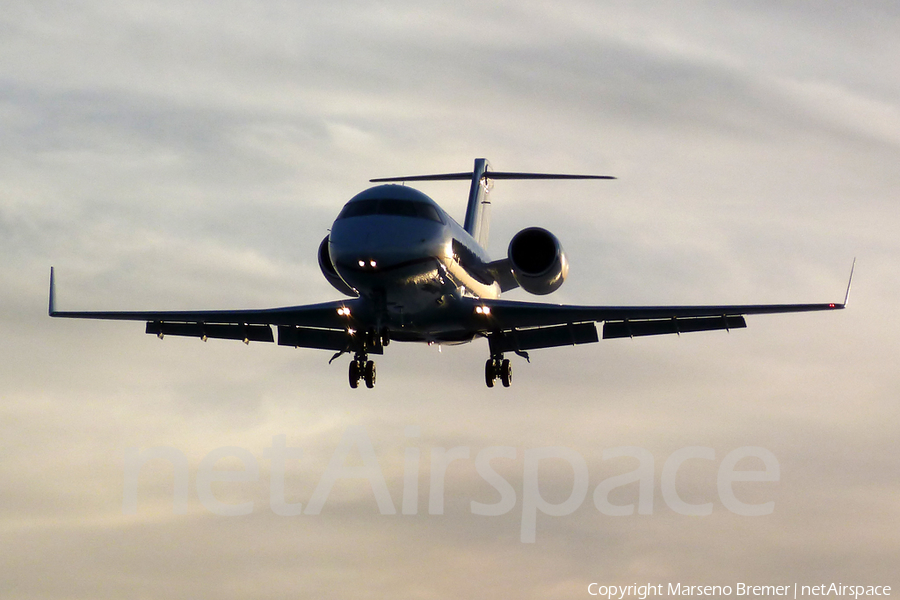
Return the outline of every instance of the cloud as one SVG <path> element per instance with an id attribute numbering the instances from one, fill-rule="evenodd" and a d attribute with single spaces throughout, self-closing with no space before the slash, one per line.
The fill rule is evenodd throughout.
<path id="1" fill-rule="evenodd" d="M 821 580 L 896 586 L 896 421 L 897 283 L 897 11 L 892 3 L 813 6 L 563 2 L 438 3 L 152 2 L 126 4 L 97 1 L 80 5 L 13 2 L 0 18 L 0 281 L 0 424 L 4 593 L 24 598 L 185 595 L 202 598 L 311 596 L 429 598 L 486 594 L 530 598 L 582 596 L 590 582 L 817 583 Z M 314 252 L 342 204 L 375 177 L 467 169 L 475 156 L 488 156 L 496 169 L 610 173 L 615 182 L 498 182 L 493 190 L 492 254 L 500 256 L 517 229 L 540 224 L 560 235 L 573 267 L 555 302 L 625 304 L 840 300 L 852 256 L 859 256 L 851 308 L 838 314 L 756 317 L 745 331 L 606 342 L 593 346 L 532 352 L 531 364 L 517 361 L 514 388 L 486 390 L 481 379 L 486 344 L 436 349 L 394 343 L 380 360 L 377 389 L 349 391 L 344 363 L 324 352 L 146 336 L 142 325 L 47 319 L 47 266 L 56 265 L 59 300 L 68 308 L 218 308 L 313 303 L 338 296 L 319 275 Z M 278 517 L 268 509 L 270 465 L 262 453 L 281 434 L 304 455 L 286 476 L 292 498 L 306 503 L 342 436 L 353 425 L 370 435 L 395 506 L 402 502 L 404 451 L 420 449 L 419 515 L 380 515 L 367 482 L 340 482 L 320 516 Z M 590 483 L 584 503 L 569 516 L 538 515 L 535 544 L 520 543 L 521 502 L 500 518 L 472 515 L 470 501 L 495 502 L 497 493 L 475 471 L 474 456 L 492 445 L 516 448 L 517 459 L 495 462 L 498 471 L 521 492 L 525 450 L 563 445 L 585 457 Z M 604 516 L 591 503 L 598 483 L 633 467 L 627 459 L 602 460 L 603 449 L 640 446 L 655 458 L 653 515 Z M 218 517 L 202 507 L 193 485 L 201 458 L 221 446 L 243 446 L 260 462 L 258 481 L 215 488 L 227 501 L 255 501 L 256 511 L 244 518 Z M 741 483 L 738 497 L 776 504 L 770 517 L 741 517 L 726 510 L 716 495 L 716 469 L 723 456 L 740 446 L 762 446 L 776 455 L 782 470 L 778 483 Z M 125 450 L 171 446 L 188 459 L 192 487 L 187 515 L 173 512 L 171 469 L 163 462 L 142 470 L 138 514 L 121 513 Z M 677 481 L 683 498 L 715 506 L 710 517 L 685 517 L 666 507 L 660 488 L 661 467 L 674 452 L 689 445 L 713 448 L 716 459 L 686 461 Z M 469 446 L 472 456 L 447 468 L 444 515 L 427 515 L 431 449 Z M 571 490 L 573 471 L 559 459 L 541 467 L 541 494 L 558 503 Z M 434 182 L 420 187 L 461 219 L 466 185 Z M 616 491 L 615 502 L 636 502 L 634 485 Z"/>

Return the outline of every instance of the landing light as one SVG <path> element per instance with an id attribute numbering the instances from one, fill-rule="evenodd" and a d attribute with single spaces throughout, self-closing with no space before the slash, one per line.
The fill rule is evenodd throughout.
<path id="1" fill-rule="evenodd" d="M 375 268 L 377 264 L 375 260 L 371 260 L 370 259 L 369 264 L 372 268 Z"/>
<path id="2" fill-rule="evenodd" d="M 491 311 L 490 307 L 486 306 L 476 306 L 475 311 L 478 314 L 486 315 L 490 315 Z"/>
<path id="3" fill-rule="evenodd" d="M 350 316 L 350 309 L 347 307 L 341 307 L 337 309 L 337 314 L 341 316 Z"/>
<path id="4" fill-rule="evenodd" d="M 365 261 L 361 260 L 359 260 L 358 263 L 359 267 L 365 267 Z"/>

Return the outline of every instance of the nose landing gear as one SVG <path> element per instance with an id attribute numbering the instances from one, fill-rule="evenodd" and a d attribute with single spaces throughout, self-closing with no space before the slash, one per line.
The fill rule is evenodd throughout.
<path id="1" fill-rule="evenodd" d="M 503 386 L 510 387 L 512 380 L 512 367 L 509 359 L 503 359 L 502 354 L 498 354 L 489 358 L 485 364 L 485 380 L 487 387 L 492 388 L 496 379 L 500 379 Z"/>

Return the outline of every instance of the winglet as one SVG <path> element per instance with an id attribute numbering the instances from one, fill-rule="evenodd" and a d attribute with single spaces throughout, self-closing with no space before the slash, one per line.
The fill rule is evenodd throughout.
<path id="1" fill-rule="evenodd" d="M 54 269 L 51 265 L 50 274 L 49 304 L 48 313 L 51 317 L 55 316 L 56 311 L 55 308 L 55 292 L 54 273 Z"/>
<path id="2" fill-rule="evenodd" d="M 844 302 L 842 307 L 846 307 L 848 305 L 852 282 L 852 279 L 855 268 L 856 258 L 854 258 L 852 263 L 850 275 L 848 279 L 848 284 L 846 290 Z"/>

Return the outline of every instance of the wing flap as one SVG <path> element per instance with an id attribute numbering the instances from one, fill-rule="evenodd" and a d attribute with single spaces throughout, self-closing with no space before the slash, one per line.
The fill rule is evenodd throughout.
<path id="1" fill-rule="evenodd" d="M 275 342 L 271 328 L 267 325 L 237 324 L 214 324 L 216 323 L 148 321 L 146 327 L 146 333 L 156 335 L 160 337 L 167 335 L 189 337 L 225 339 L 235 340 L 265 342 Z"/>
<path id="2" fill-rule="evenodd" d="M 339 351 L 349 348 L 352 340 L 351 335 L 346 331 L 285 326 L 278 326 L 278 345 L 285 346 L 310 348 Z"/>
<path id="3" fill-rule="evenodd" d="M 595 324 L 591 322 L 586 323 L 568 324 L 558 326 L 502 331 L 488 335 L 492 354 L 513 351 L 522 351 L 541 348 L 546 348 L 598 342 L 599 340 Z"/>
<path id="4" fill-rule="evenodd" d="M 654 335 L 675 334 L 702 331 L 725 330 L 745 328 L 746 324 L 744 316 L 725 316 L 673 318 L 664 319 L 608 321 L 603 324 L 603 339 L 625 338 Z"/>
<path id="5" fill-rule="evenodd" d="M 278 326 L 278 345 L 285 346 L 328 350 L 345 352 L 359 346 L 361 340 L 346 330 L 325 329 L 304 327 Z M 369 354 L 384 354 L 381 346 L 370 345 L 365 347 Z"/>

